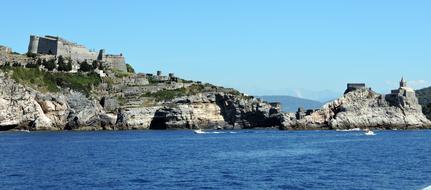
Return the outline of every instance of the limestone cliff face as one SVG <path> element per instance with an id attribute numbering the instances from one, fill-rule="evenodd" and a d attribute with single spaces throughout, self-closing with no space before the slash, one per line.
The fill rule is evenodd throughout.
<path id="1" fill-rule="evenodd" d="M 0 130 L 24 129 L 29 130 L 119 130 L 142 129 L 214 129 L 218 128 L 227 129 L 235 129 L 279 126 L 280 110 L 255 98 L 221 92 L 198 93 L 194 95 L 186 96 L 148 106 L 132 103 L 126 99 L 125 106 L 120 106 L 113 97 L 86 96 L 82 93 L 67 89 L 57 93 L 47 93 L 36 91 L 29 87 L 18 83 L 2 72 L 0 72 Z"/>
<path id="2" fill-rule="evenodd" d="M 421 107 L 418 103 L 417 98 L 412 94 L 407 95 L 397 94 L 380 95 L 369 89 L 360 89 L 347 93 L 342 97 L 325 105 L 319 110 L 297 121 L 293 115 L 285 114 L 283 123 L 284 125 L 283 129 L 339 129 L 362 128 L 402 129 L 419 128 L 427 128 L 431 126 L 431 122 L 423 115 Z"/>
<path id="3" fill-rule="evenodd" d="M 281 125 L 278 118 L 280 110 L 274 108 L 268 104 L 253 98 L 242 98 L 233 95 L 222 93 L 202 93 L 196 95 L 178 98 L 168 102 L 163 106 L 135 108 L 128 109 L 126 112 L 127 118 L 127 123 L 130 128 L 145 129 L 237 129 L 261 127 L 272 127 Z"/>
<path id="4" fill-rule="evenodd" d="M 53 130 L 76 129 L 83 129 L 94 130 L 103 129 L 104 126 L 114 126 L 116 119 L 116 115 L 106 114 L 97 101 L 91 101 L 81 93 L 67 90 L 60 93 L 44 93 L 34 90 L 16 82 L 0 72 L 0 130 L 20 129 L 27 130 Z"/>
<path id="5" fill-rule="evenodd" d="M 7 78 L 1 72 L 0 75 L 0 130 L 17 129 L 50 130 L 58 130 L 57 126 L 64 124 L 66 120 L 65 115 L 67 115 L 68 107 L 64 102 L 64 97 L 62 96 L 53 97 L 48 94 L 44 96 L 39 95 L 35 90 L 28 89 L 12 80 Z"/>

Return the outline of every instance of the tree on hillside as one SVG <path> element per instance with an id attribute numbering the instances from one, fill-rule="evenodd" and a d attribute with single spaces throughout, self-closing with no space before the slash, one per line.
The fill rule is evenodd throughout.
<path id="1" fill-rule="evenodd" d="M 44 67 L 45 68 L 49 71 L 51 71 L 55 69 L 56 68 L 56 64 L 54 59 L 51 59 L 47 61 L 46 60 L 42 63 Z"/>
<path id="2" fill-rule="evenodd" d="M 92 63 L 92 69 L 94 70 L 98 68 L 100 63 L 96 60 L 95 59 Z"/>
<path id="3" fill-rule="evenodd" d="M 72 70 L 72 65 L 71 60 L 69 60 L 66 62 L 64 58 L 61 56 L 59 56 L 58 61 L 58 71 L 65 71 L 67 72 Z"/>
<path id="4" fill-rule="evenodd" d="M 93 69 L 92 65 L 88 64 L 87 61 L 82 61 L 84 62 L 80 63 L 80 66 L 79 71 L 82 72 L 88 72 L 93 71 Z"/>
<path id="5" fill-rule="evenodd" d="M 129 64 L 126 64 L 128 74 L 129 73 L 135 73 L 135 71 L 133 67 Z"/>

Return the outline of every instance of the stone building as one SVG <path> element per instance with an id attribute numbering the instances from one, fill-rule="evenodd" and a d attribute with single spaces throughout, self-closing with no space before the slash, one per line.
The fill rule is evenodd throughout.
<path id="1" fill-rule="evenodd" d="M 411 88 L 407 86 L 407 82 L 402 78 L 399 85 L 399 88 L 397 89 L 392 90 L 390 94 L 387 94 L 383 97 L 382 98 L 394 106 L 401 106 L 405 109 L 410 107 L 410 109 L 412 105 L 415 109 L 421 109 L 420 105 L 419 108 L 415 107 L 414 106 L 414 105 L 418 105 L 418 100 L 416 96 L 415 91 Z"/>
<path id="2" fill-rule="evenodd" d="M 409 98 L 414 97 L 416 97 L 415 92 L 413 89 L 407 86 L 407 82 L 405 81 L 403 77 L 401 79 L 399 88 L 391 91 L 392 96 L 393 95 L 396 95 L 405 97 Z"/>
<path id="3" fill-rule="evenodd" d="M 47 35 L 43 37 L 39 36 L 31 35 L 28 50 L 29 53 L 36 54 L 51 55 L 58 56 L 62 56 L 67 58 L 71 58 L 73 61 L 80 62 L 86 61 L 91 63 L 92 61 L 96 60 L 106 64 L 109 67 L 114 68 L 118 70 L 126 72 L 127 70 L 125 59 L 122 54 L 116 55 L 106 54 L 104 49 L 99 50 L 99 52 L 92 51 L 88 49 L 84 46 L 73 42 L 68 41 L 62 38 L 55 36 L 51 36 Z"/>
<path id="4" fill-rule="evenodd" d="M 365 84 L 366 83 L 348 83 L 347 86 L 347 88 L 345 92 L 343 93 L 346 94 L 349 92 L 354 91 L 360 89 L 367 89 L 371 90 L 371 88 L 367 88 Z"/>
<path id="5" fill-rule="evenodd" d="M 12 49 L 8 47 L 0 45 L 0 53 L 12 53 Z"/>
<path id="6" fill-rule="evenodd" d="M 303 107 L 299 107 L 296 113 L 296 119 L 299 120 L 303 119 L 306 115 L 305 111 Z"/>

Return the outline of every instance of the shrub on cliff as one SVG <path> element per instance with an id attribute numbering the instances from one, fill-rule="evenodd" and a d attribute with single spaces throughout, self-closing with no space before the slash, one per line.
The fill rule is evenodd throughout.
<path id="1" fill-rule="evenodd" d="M 205 92 L 205 86 L 201 85 L 191 85 L 191 86 L 184 88 L 175 89 L 171 90 L 163 90 L 153 93 L 148 93 L 141 95 L 144 97 L 152 97 L 156 99 L 158 101 L 164 101 L 171 100 L 175 98 L 186 96 L 195 95 L 199 93 Z"/>
<path id="2" fill-rule="evenodd" d="M 51 71 L 55 69 L 56 68 L 56 64 L 54 59 L 51 59 L 47 61 L 43 61 L 42 66 L 43 64 L 44 68 L 48 70 L 49 71 Z"/>
<path id="3" fill-rule="evenodd" d="M 127 72 L 123 71 L 113 68 L 111 70 L 117 78 L 121 78 L 130 76 L 131 74 Z"/>
<path id="4" fill-rule="evenodd" d="M 25 54 L 27 55 L 26 56 L 30 58 L 34 58 L 38 55 L 37 54 L 29 52 Z"/>
<path id="5" fill-rule="evenodd" d="M 65 59 L 61 56 L 59 56 L 58 61 L 58 71 L 65 71 L 67 72 L 72 70 L 72 65 L 71 60 L 68 60 L 66 63 Z"/>
<path id="6" fill-rule="evenodd" d="M 36 65 L 40 66 L 44 64 L 43 63 L 42 59 L 38 58 L 36 62 Z"/>
<path id="7" fill-rule="evenodd" d="M 131 73 L 135 73 L 135 71 L 133 67 L 129 64 L 126 64 L 127 70 L 127 72 Z"/>
<path id="8" fill-rule="evenodd" d="M 85 61 L 81 63 L 80 66 L 79 71 L 82 72 L 89 72 L 94 70 L 92 65 L 88 64 L 87 61 Z"/>
<path id="9" fill-rule="evenodd" d="M 38 63 L 34 63 L 30 62 L 26 64 L 25 67 L 28 68 L 37 68 L 40 66 L 36 64 Z"/>
<path id="10" fill-rule="evenodd" d="M 2 67 L 2 70 L 6 72 L 10 72 L 13 79 L 21 84 L 28 85 L 43 92 L 58 92 L 62 88 L 69 88 L 83 93 L 89 95 L 93 86 L 98 86 L 101 82 L 100 77 L 95 73 L 84 74 L 82 73 L 58 73 L 48 72 L 42 71 L 36 68 L 10 67 Z"/>
<path id="11" fill-rule="evenodd" d="M 95 59 L 92 63 L 92 69 L 94 70 L 100 67 L 98 66 L 102 63 L 100 63 L 96 60 Z"/>
<path id="12" fill-rule="evenodd" d="M 49 79 L 53 81 L 59 86 L 63 88 L 69 88 L 78 91 L 82 92 L 85 94 L 89 95 L 93 87 L 99 85 L 101 81 L 100 77 L 95 73 L 84 74 L 80 73 L 72 73 L 64 74 L 54 73 L 50 73 L 48 76 Z"/>

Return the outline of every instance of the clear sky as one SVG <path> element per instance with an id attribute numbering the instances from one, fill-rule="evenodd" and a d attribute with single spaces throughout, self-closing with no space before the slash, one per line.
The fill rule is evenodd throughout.
<path id="1" fill-rule="evenodd" d="M 2 0 L 0 4 L 1 21 L 0 36 L 0 44 L 7 45 L 19 52 L 26 52 L 30 34 L 43 35 L 47 34 L 60 36 L 93 49 L 105 48 L 108 53 L 123 53 L 127 59 L 138 71 L 147 73 L 162 69 L 165 73 L 174 72 L 181 77 L 237 88 L 246 93 L 257 95 L 294 95 L 317 99 L 343 92 L 347 82 L 364 82 L 381 93 L 396 87 L 401 76 L 405 77 L 413 87 L 418 88 L 431 85 L 431 1 L 401 0 L 300 0 L 295 1 L 281 0 L 199 0 L 107 1 L 75 0 L 71 1 L 41 0 L 36 1 L 20 0 L 7 1 Z"/>

